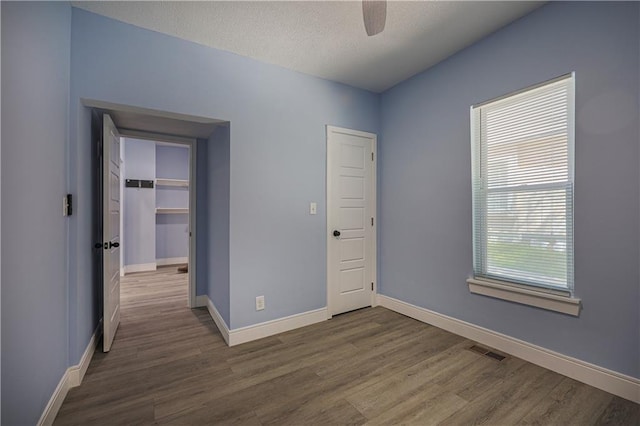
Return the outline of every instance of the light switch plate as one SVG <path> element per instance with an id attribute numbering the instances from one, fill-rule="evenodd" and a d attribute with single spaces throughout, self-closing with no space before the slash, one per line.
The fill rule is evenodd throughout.
<path id="1" fill-rule="evenodd" d="M 317 204 L 316 202 L 312 202 L 310 203 L 309 214 L 312 215 L 316 215 L 317 213 Z"/>
<path id="2" fill-rule="evenodd" d="M 256 311 L 263 310 L 265 309 L 265 299 L 263 295 L 261 296 L 256 297 Z"/>

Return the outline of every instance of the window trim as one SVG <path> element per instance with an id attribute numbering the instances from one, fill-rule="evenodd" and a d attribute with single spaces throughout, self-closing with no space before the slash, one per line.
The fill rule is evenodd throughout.
<path id="1" fill-rule="evenodd" d="M 575 259 L 571 260 L 571 271 L 567 271 L 567 279 L 571 284 L 566 290 L 559 288 L 551 288 L 495 279 L 489 277 L 471 276 L 466 280 L 470 293 L 487 296 L 575 316 L 579 316 L 582 300 L 573 296 L 574 287 Z M 472 177 L 477 176 L 476 163 L 474 159 L 477 154 L 477 148 L 475 140 L 480 129 L 479 112 L 481 107 L 532 90 L 566 79 L 570 79 L 569 116 L 568 137 L 569 161 L 568 165 L 572 188 L 571 204 L 574 204 L 575 188 L 575 72 L 571 72 L 549 80 L 523 88 L 471 106 L 470 111 L 471 133 Z M 567 243 L 571 243 L 573 251 L 575 249 L 573 236 L 574 230 L 572 224 L 571 236 L 567 236 Z M 477 208 L 475 200 L 472 200 L 472 214 L 475 222 Z M 475 230 L 472 236 L 475 257 L 477 243 Z M 479 243 L 486 245 L 486 238 Z M 571 212 L 575 211 L 572 205 Z M 482 200 L 486 204 L 486 199 Z"/>
<path id="2" fill-rule="evenodd" d="M 570 72 L 548 80 L 535 84 L 526 87 L 518 90 L 513 91 L 479 103 L 471 105 L 471 110 L 505 99 L 519 95 L 528 91 L 536 89 L 544 86 L 549 85 L 562 80 L 571 78 L 575 84 L 575 72 Z"/>
<path id="3" fill-rule="evenodd" d="M 579 316 L 581 305 L 581 299 L 573 297 L 569 294 L 562 294 L 563 292 L 552 290 L 547 290 L 541 287 L 532 287 L 520 284 L 482 278 L 469 277 L 466 281 L 471 293 L 487 296 L 558 312 L 574 316 Z"/>

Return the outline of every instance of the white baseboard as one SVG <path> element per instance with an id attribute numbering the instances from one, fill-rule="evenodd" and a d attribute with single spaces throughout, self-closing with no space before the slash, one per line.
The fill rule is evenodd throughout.
<path id="1" fill-rule="evenodd" d="M 270 336 L 302 327 L 327 320 L 327 308 L 323 308 L 273 320 L 245 327 L 230 330 L 208 296 L 202 295 L 196 297 L 196 302 L 197 306 L 206 306 L 210 315 L 216 324 L 228 346 L 233 346 Z"/>
<path id="2" fill-rule="evenodd" d="M 273 320 L 245 327 L 230 330 L 229 335 L 229 346 L 237 345 L 277 334 L 296 329 L 327 320 L 327 307 Z"/>
<path id="3" fill-rule="evenodd" d="M 48 426 L 52 425 L 63 402 L 70 388 L 69 369 L 67 369 L 63 375 L 46 406 L 37 424 L 39 426 Z"/>
<path id="4" fill-rule="evenodd" d="M 211 300 L 207 295 L 201 295 L 196 297 L 196 307 L 206 307 L 210 315 L 217 327 L 221 333 L 226 343 L 230 346 L 229 329 L 227 325 L 217 309 Z"/>
<path id="5" fill-rule="evenodd" d="M 188 257 L 175 257 L 173 258 L 168 258 L 156 259 L 156 265 L 159 266 L 173 265 L 186 264 L 188 263 Z"/>
<path id="6" fill-rule="evenodd" d="M 207 304 L 209 299 L 207 295 L 198 295 L 200 296 L 196 296 L 196 299 L 194 308 L 205 307 L 207 307 Z"/>
<path id="7" fill-rule="evenodd" d="M 95 350 L 97 343 L 102 332 L 102 319 L 93 334 L 84 352 L 79 364 L 67 368 L 46 406 L 37 424 L 39 426 L 48 426 L 52 425 L 62 404 L 69 390 L 72 388 L 80 385 L 88 367 Z"/>
<path id="8" fill-rule="evenodd" d="M 634 402 L 640 403 L 640 379 L 629 376 L 520 340 L 473 324 L 420 307 L 383 295 L 378 295 L 378 304 L 386 308 L 453 333 L 520 358 L 532 363 Z"/>
<path id="9" fill-rule="evenodd" d="M 141 272 L 154 271 L 158 268 L 156 262 L 151 262 L 153 263 L 139 264 L 125 265 L 124 268 L 124 272 L 125 274 L 130 273 Z"/>
<path id="10" fill-rule="evenodd" d="M 97 344 L 102 333 L 102 319 L 101 319 L 92 336 L 82 356 L 78 365 L 70 367 L 68 370 L 70 387 L 75 387 L 80 385 L 88 368 L 96 348 Z"/>

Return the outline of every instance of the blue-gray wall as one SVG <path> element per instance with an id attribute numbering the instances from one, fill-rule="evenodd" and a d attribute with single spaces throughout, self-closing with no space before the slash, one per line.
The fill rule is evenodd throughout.
<path id="1" fill-rule="evenodd" d="M 382 294 L 442 313 L 635 377 L 640 377 L 639 306 L 639 134 L 639 3 L 550 3 L 432 68 L 382 94 L 382 142 L 379 147 L 381 175 L 379 190 L 380 204 L 379 286 Z M 469 106 L 572 71 L 576 72 L 575 214 L 575 294 L 583 300 L 583 310 L 577 318 L 469 293 L 465 279 L 472 274 L 472 244 Z"/>
<path id="2" fill-rule="evenodd" d="M 2 100 L 2 174 L 1 178 L 2 214 L 2 284 L 1 321 L 2 325 L 1 420 L 2 425 L 36 424 L 67 367 L 67 220 L 62 215 L 62 196 L 67 193 L 66 174 L 67 154 L 71 7 L 64 3 L 38 3 L 20 4 L 1 2 Z"/>
<path id="3" fill-rule="evenodd" d="M 90 199 L 90 189 L 84 180 L 91 170 L 83 165 L 90 157 L 87 114 L 80 98 L 86 98 L 231 121 L 230 149 L 230 328 L 236 328 L 326 306 L 325 177 L 325 125 L 330 124 L 378 133 L 379 113 L 379 95 L 302 74 L 122 23 L 73 8 L 72 29 L 71 148 L 75 164 L 71 179 L 78 194 L 78 220 L 72 234 L 78 260 L 77 273 L 70 285 L 77 288 L 76 305 L 81 306 L 91 303 L 89 291 L 82 291 L 90 282 L 90 258 L 77 249 L 90 243 L 90 221 L 88 205 L 82 202 Z M 97 313 L 77 309 L 78 338 L 71 345 L 77 361 L 92 332 L 90 324 L 97 324 Z M 256 295 L 266 295 L 266 310 L 255 312 Z M 308 216 L 309 200 L 318 200 L 318 215 Z"/>
<path id="4" fill-rule="evenodd" d="M 228 327 L 230 323 L 230 282 L 229 278 L 230 268 L 229 248 L 230 200 L 230 129 L 228 124 L 217 128 L 208 140 L 207 149 L 207 160 L 208 178 L 206 183 L 207 193 L 207 224 L 206 230 L 209 242 L 206 261 L 209 266 L 208 271 L 208 286 L 203 294 L 207 294 L 212 301 Z"/>
<path id="5" fill-rule="evenodd" d="M 155 239 L 156 243 L 155 250 L 155 258 L 158 262 L 164 259 L 175 259 L 171 262 L 175 264 L 177 257 L 179 262 L 185 261 L 189 254 L 188 227 L 188 213 L 157 214 L 155 218 L 155 230 L 156 234 Z"/>
<path id="6" fill-rule="evenodd" d="M 155 263 L 156 259 L 156 189 L 125 187 L 124 191 L 123 216 L 123 234 L 124 262 L 125 266 Z M 147 180 L 155 180 L 156 174 L 156 142 L 147 140 L 124 138 L 124 154 L 125 174 L 124 179 Z"/>
<path id="7" fill-rule="evenodd" d="M 158 214 L 155 218 L 156 241 L 155 252 L 156 259 L 179 258 L 185 258 L 189 256 L 188 213 L 182 214 Z M 156 171 L 156 177 L 160 178 L 189 180 L 189 147 L 170 146 L 159 144 L 156 147 L 155 161 Z M 189 188 L 185 187 L 167 186 L 158 185 L 156 189 L 156 207 L 189 208 Z"/>
<path id="8" fill-rule="evenodd" d="M 160 178 L 189 180 L 189 150 L 188 146 L 172 146 L 160 144 L 157 144 L 156 149 L 155 162 L 156 160 L 156 177 Z"/>

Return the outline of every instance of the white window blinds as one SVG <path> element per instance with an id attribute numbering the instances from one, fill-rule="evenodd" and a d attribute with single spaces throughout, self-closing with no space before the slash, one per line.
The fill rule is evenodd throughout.
<path id="1" fill-rule="evenodd" d="M 573 143 L 574 90 L 573 76 L 569 75 L 524 91 L 474 107 L 471 111 L 472 147 L 474 271 L 476 278 L 487 278 L 516 283 L 569 291 L 573 289 Z"/>

